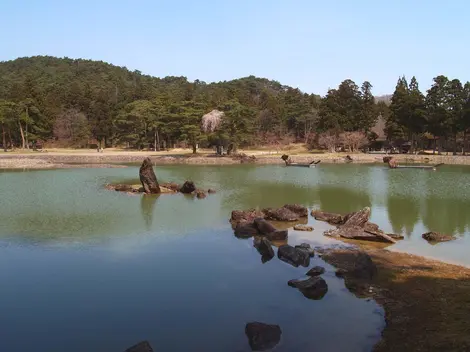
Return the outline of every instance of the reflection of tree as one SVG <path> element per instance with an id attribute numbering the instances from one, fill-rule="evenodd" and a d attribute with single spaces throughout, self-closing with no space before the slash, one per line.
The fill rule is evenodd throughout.
<path id="1" fill-rule="evenodd" d="M 357 211 L 367 206 L 371 206 L 371 200 L 368 192 L 363 190 L 358 191 L 347 188 L 331 186 L 324 186 L 318 189 L 317 193 L 319 200 L 321 210 L 332 212 L 345 213 Z"/>
<path id="2" fill-rule="evenodd" d="M 423 217 L 423 223 L 429 230 L 449 234 L 463 234 L 470 224 L 470 201 L 460 199 L 448 198 L 444 198 L 433 196 L 431 196 L 425 199 L 425 207 Z"/>
<path id="3" fill-rule="evenodd" d="M 414 228 L 420 217 L 420 209 L 418 200 L 410 196 L 409 197 L 392 195 L 392 192 L 389 192 L 387 202 L 387 208 L 389 220 L 392 226 L 394 233 L 401 234 L 406 233 L 409 237 L 412 233 Z"/>
<path id="4" fill-rule="evenodd" d="M 145 222 L 146 224 L 147 230 L 150 230 L 153 221 L 154 209 L 157 200 L 159 196 L 157 195 L 143 195 L 141 198 L 141 202 L 140 202 L 142 214 Z"/>

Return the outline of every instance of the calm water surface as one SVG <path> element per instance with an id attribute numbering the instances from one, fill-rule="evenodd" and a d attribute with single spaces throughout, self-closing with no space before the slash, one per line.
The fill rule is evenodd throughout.
<path id="1" fill-rule="evenodd" d="M 296 290 L 287 286 L 287 280 L 302 277 L 308 269 L 291 267 L 275 258 L 263 265 L 250 240 L 236 240 L 227 221 L 232 210 L 254 207 L 277 206 L 294 202 L 328 211 L 347 212 L 371 205 L 373 218 L 384 230 L 405 234 L 405 239 L 393 248 L 470 265 L 470 260 L 466 254 L 469 243 L 470 168 L 445 166 L 436 172 L 421 170 L 389 170 L 380 166 L 346 165 L 323 165 L 317 169 L 288 168 L 276 166 L 156 166 L 159 180 L 180 182 L 192 178 L 200 188 L 215 188 L 219 192 L 203 200 L 188 198 L 181 195 L 162 195 L 158 197 L 131 196 L 102 189 L 105 183 L 136 180 L 138 167 L 122 169 L 75 169 L 0 173 L 0 351 L 121 351 L 139 341 L 148 339 L 156 350 L 173 351 L 203 350 L 212 351 L 250 351 L 243 329 L 248 321 L 258 321 L 280 325 L 283 335 L 277 351 L 304 351 L 313 349 L 325 351 L 368 351 L 378 341 L 383 324 L 383 311 L 375 302 L 358 299 L 345 289 L 343 282 L 334 276 L 334 269 L 315 257 L 311 265 L 325 265 L 329 291 L 322 300 L 309 300 Z M 316 229 L 313 233 L 290 233 L 289 244 L 307 241 L 313 244 L 329 243 L 322 233 L 329 225 L 309 219 Z M 428 229 L 457 234 L 459 240 L 432 246 L 419 236 Z"/>

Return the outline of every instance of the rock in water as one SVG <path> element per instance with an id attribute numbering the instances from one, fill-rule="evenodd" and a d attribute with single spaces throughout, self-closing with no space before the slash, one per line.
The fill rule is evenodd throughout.
<path id="1" fill-rule="evenodd" d="M 216 190 L 211 188 L 209 188 L 208 191 L 209 194 L 213 194 L 216 193 Z"/>
<path id="2" fill-rule="evenodd" d="M 147 156 L 144 160 L 140 168 L 139 173 L 140 180 L 144 189 L 145 193 L 149 193 L 156 194 L 160 193 L 160 188 L 156 176 L 154 172 L 153 167 L 151 160 Z"/>
<path id="3" fill-rule="evenodd" d="M 301 217 L 307 217 L 308 215 L 308 209 L 305 207 L 301 205 L 295 204 L 287 204 L 283 207 L 297 214 Z"/>
<path id="4" fill-rule="evenodd" d="M 197 198 L 200 199 L 206 198 L 207 195 L 206 194 L 203 190 L 197 190 L 196 193 Z"/>
<path id="5" fill-rule="evenodd" d="M 304 267 L 308 267 L 310 263 L 310 256 L 308 252 L 295 248 L 289 245 L 283 245 L 278 248 L 278 258 L 283 261 L 295 267 L 297 267 L 300 265 Z"/>
<path id="6" fill-rule="evenodd" d="M 299 220 L 300 216 L 296 213 L 291 210 L 284 207 L 280 207 L 282 208 L 273 209 L 271 208 L 263 209 L 263 213 L 265 214 L 265 218 L 268 220 L 283 221 L 295 221 Z"/>
<path id="7" fill-rule="evenodd" d="M 294 247 L 298 250 L 300 250 L 306 252 L 310 257 L 314 257 L 314 253 L 315 253 L 313 248 L 311 248 L 310 244 L 306 243 L 301 243 L 303 244 L 297 245 Z"/>
<path id="8" fill-rule="evenodd" d="M 325 268 L 320 266 L 316 266 L 312 268 L 305 274 L 308 276 L 319 276 L 325 273 Z"/>
<path id="9" fill-rule="evenodd" d="M 190 194 L 197 190 L 196 189 L 195 185 L 193 181 L 185 181 L 185 183 L 181 186 L 180 191 L 180 192 L 186 194 Z"/>
<path id="10" fill-rule="evenodd" d="M 267 238 L 272 241 L 283 241 L 287 239 L 288 235 L 288 230 L 277 230 L 275 231 L 270 233 L 266 235 Z"/>
<path id="11" fill-rule="evenodd" d="M 294 230 L 299 231 L 313 231 L 313 227 L 311 226 L 299 224 L 294 226 Z"/>
<path id="12" fill-rule="evenodd" d="M 312 210 L 311 214 L 316 220 L 323 221 L 327 222 L 334 225 L 339 225 L 343 223 L 343 216 L 339 214 L 333 213 L 324 212 L 317 210 Z"/>
<path id="13" fill-rule="evenodd" d="M 254 236 L 259 235 L 258 229 L 254 225 L 253 223 L 238 223 L 235 229 L 234 233 L 236 237 L 241 238 L 249 238 Z"/>
<path id="14" fill-rule="evenodd" d="M 254 218 L 254 223 L 261 235 L 267 235 L 273 232 L 277 231 L 277 230 L 273 225 L 262 218 L 256 218 L 255 220 Z"/>
<path id="15" fill-rule="evenodd" d="M 355 226 L 364 227 L 366 223 L 368 223 L 369 218 L 371 212 L 369 207 L 365 207 L 365 208 L 357 212 L 351 213 L 345 216 L 344 219 L 344 225 L 347 226 Z"/>
<path id="16" fill-rule="evenodd" d="M 422 238 L 430 242 L 442 242 L 454 240 L 455 238 L 454 236 L 450 235 L 443 234 L 435 232 L 427 232 L 422 235 Z"/>
<path id="17" fill-rule="evenodd" d="M 127 349 L 125 352 L 153 352 L 153 350 L 148 341 L 143 341 Z"/>
<path id="18" fill-rule="evenodd" d="M 322 278 L 318 276 L 314 276 L 309 278 L 305 280 L 289 280 L 288 285 L 292 287 L 298 288 L 301 293 L 307 298 L 317 300 L 322 299 L 328 291 L 328 287 L 326 281 Z"/>
<path id="19" fill-rule="evenodd" d="M 278 325 L 271 325 L 258 322 L 251 322 L 246 324 L 245 333 L 248 338 L 250 347 L 254 351 L 263 351 L 267 350 L 272 349 L 280 342 L 282 332 Z"/>
<path id="20" fill-rule="evenodd" d="M 264 263 L 270 260 L 274 257 L 274 252 L 271 243 L 268 239 L 264 238 L 255 238 L 254 242 L 254 246 L 262 256 L 262 262 Z"/>

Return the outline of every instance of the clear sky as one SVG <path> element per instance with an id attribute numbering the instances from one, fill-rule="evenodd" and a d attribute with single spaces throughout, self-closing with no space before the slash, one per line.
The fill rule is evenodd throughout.
<path id="1" fill-rule="evenodd" d="M 442 74 L 465 81 L 470 80 L 470 1 L 466 0 L 354 0 L 332 0 L 328 1 L 306 0 L 123 0 L 0 0 L 0 60 L 4 61 L 24 56 L 43 55 L 101 60 L 156 76 L 176 75 L 208 82 L 226 80 L 251 75 L 273 79 L 311 93 L 325 94 L 328 88 L 334 88 L 343 80 L 349 78 L 359 84 L 365 80 L 372 82 L 374 95 L 392 93 L 399 75 L 416 76 L 423 91 L 429 88 L 433 77 Z"/>

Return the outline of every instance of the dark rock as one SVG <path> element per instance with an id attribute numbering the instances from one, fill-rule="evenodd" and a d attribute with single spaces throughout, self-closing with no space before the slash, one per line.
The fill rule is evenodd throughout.
<path id="1" fill-rule="evenodd" d="M 299 231 L 313 231 L 313 227 L 311 226 L 298 224 L 294 226 L 294 230 Z"/>
<path id="2" fill-rule="evenodd" d="M 301 243 L 303 244 L 297 245 L 294 247 L 298 250 L 300 250 L 306 252 L 310 257 L 314 257 L 314 255 L 315 253 L 313 248 L 311 248 L 310 244 L 306 243 Z"/>
<path id="3" fill-rule="evenodd" d="M 339 214 L 320 211 L 318 210 L 312 210 L 311 214 L 316 220 L 323 221 L 327 222 L 334 225 L 339 225 L 343 223 L 343 216 Z"/>
<path id="4" fill-rule="evenodd" d="M 336 275 L 339 277 L 344 277 L 346 287 L 355 294 L 360 297 L 367 296 L 368 294 L 370 284 L 377 273 L 377 268 L 368 254 L 361 250 L 353 248 L 342 248 L 338 249 L 331 249 L 327 250 L 322 253 L 322 259 L 326 262 L 336 267 L 337 269 Z"/>
<path id="5" fill-rule="evenodd" d="M 193 181 L 185 181 L 185 182 L 181 187 L 179 190 L 180 192 L 186 194 L 190 194 L 197 190 L 196 189 L 195 185 Z"/>
<path id="6" fill-rule="evenodd" d="M 290 264 L 295 267 L 301 266 L 308 267 L 310 263 L 310 256 L 306 251 L 297 249 L 289 245 L 283 245 L 278 248 L 278 258 L 283 261 Z"/>
<path id="7" fill-rule="evenodd" d="M 280 342 L 282 332 L 278 325 L 271 325 L 258 322 L 251 322 L 246 324 L 245 333 L 248 338 L 249 344 L 253 351 L 263 351 L 267 350 L 272 349 Z"/>
<path id="8" fill-rule="evenodd" d="M 439 242 L 443 242 L 448 241 L 455 240 L 455 237 L 451 235 L 442 234 L 437 232 L 428 232 L 423 234 L 422 233 L 422 238 L 428 241 L 429 242 L 435 242 L 435 243 Z"/>
<path id="9" fill-rule="evenodd" d="M 347 226 L 355 226 L 364 227 L 365 225 L 368 221 L 370 217 L 371 212 L 369 207 L 365 207 L 365 208 L 357 212 L 354 212 L 347 215 L 344 218 L 343 224 Z"/>
<path id="10" fill-rule="evenodd" d="M 254 241 L 254 246 L 262 256 L 262 262 L 264 263 L 270 260 L 274 257 L 274 251 L 272 247 L 271 242 L 267 239 L 263 237 L 259 238 L 255 238 Z"/>
<path id="11" fill-rule="evenodd" d="M 264 219 L 262 218 L 258 218 L 254 219 L 254 221 L 255 226 L 258 228 L 259 233 L 263 235 L 267 235 L 273 232 L 277 231 L 277 229 L 270 223 Z"/>
<path id="12" fill-rule="evenodd" d="M 208 191 L 209 194 L 213 194 L 216 193 L 216 190 L 211 188 L 209 188 Z"/>
<path id="13" fill-rule="evenodd" d="M 325 273 L 325 268 L 324 268 L 320 266 L 316 266 L 312 268 L 305 274 L 308 276 L 319 276 Z"/>
<path id="14" fill-rule="evenodd" d="M 263 213 L 265 214 L 265 218 L 268 220 L 285 221 L 294 221 L 299 220 L 300 216 L 296 213 L 284 207 L 280 207 L 282 208 L 277 208 L 275 209 L 271 208 L 263 209 Z"/>
<path id="15" fill-rule="evenodd" d="M 295 213 L 301 217 L 308 217 L 308 209 L 304 206 L 297 204 L 287 204 L 283 207 Z"/>
<path id="16" fill-rule="evenodd" d="M 298 288 L 301 293 L 307 298 L 317 300 L 322 299 L 328 291 L 328 286 L 325 280 L 318 276 L 314 276 L 304 280 L 289 280 L 288 285 L 292 287 Z"/>
<path id="17" fill-rule="evenodd" d="M 206 194 L 203 190 L 197 190 L 196 192 L 196 196 L 199 200 L 200 199 L 206 198 L 207 195 Z"/>
<path id="18" fill-rule="evenodd" d="M 258 229 L 256 227 L 253 223 L 239 223 L 235 228 L 235 229 L 234 233 L 236 237 L 241 238 L 249 238 L 254 236 L 259 235 Z"/>
<path id="19" fill-rule="evenodd" d="M 288 237 L 288 230 L 277 230 L 275 231 L 270 233 L 266 235 L 267 238 L 272 241 L 282 241 L 287 239 Z"/>
<path id="20" fill-rule="evenodd" d="M 140 180 L 145 191 L 145 193 L 157 194 L 160 193 L 160 188 L 156 176 L 154 172 L 153 167 L 151 160 L 147 156 L 144 160 L 140 168 L 139 173 Z"/>
<path id="21" fill-rule="evenodd" d="M 153 352 L 153 350 L 148 341 L 143 341 L 127 349 L 125 352 Z"/>

